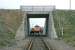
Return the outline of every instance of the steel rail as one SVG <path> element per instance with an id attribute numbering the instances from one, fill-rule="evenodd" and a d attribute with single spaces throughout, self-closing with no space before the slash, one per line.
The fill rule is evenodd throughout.
<path id="1" fill-rule="evenodd" d="M 44 38 L 40 38 L 46 49 L 47 50 L 53 50 L 52 47 L 49 46 L 43 39 Z M 27 50 L 32 50 L 33 44 L 33 42 L 32 39 L 29 45 Z"/>
<path id="2" fill-rule="evenodd" d="M 41 39 L 43 43 L 47 50 L 51 50 L 51 49 L 46 42 L 42 39 Z"/>
<path id="3" fill-rule="evenodd" d="M 31 50 L 32 46 L 33 42 L 32 44 L 32 40 L 29 45 L 28 50 Z"/>

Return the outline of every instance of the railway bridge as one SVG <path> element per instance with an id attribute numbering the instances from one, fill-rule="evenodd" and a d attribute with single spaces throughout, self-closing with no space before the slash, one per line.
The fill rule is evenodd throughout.
<path id="1" fill-rule="evenodd" d="M 30 26 L 29 22 L 29 18 L 46 18 L 45 25 L 44 29 L 45 29 L 43 34 L 44 34 L 51 39 L 53 39 L 57 38 L 56 32 L 54 26 L 53 15 L 52 15 L 55 10 L 55 6 L 22 6 L 20 7 L 21 11 L 22 13 L 23 11 L 23 17 L 22 15 L 23 19 L 23 20 L 18 30 L 16 35 L 16 39 L 21 40 L 19 39 L 23 39 L 27 37 L 28 37 L 29 33 L 29 26 Z"/>

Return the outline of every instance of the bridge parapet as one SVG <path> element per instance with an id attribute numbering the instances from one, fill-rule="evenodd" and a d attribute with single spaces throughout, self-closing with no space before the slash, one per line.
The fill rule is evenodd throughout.
<path id="1" fill-rule="evenodd" d="M 22 11 L 51 11 L 55 9 L 55 6 L 21 6 Z"/>

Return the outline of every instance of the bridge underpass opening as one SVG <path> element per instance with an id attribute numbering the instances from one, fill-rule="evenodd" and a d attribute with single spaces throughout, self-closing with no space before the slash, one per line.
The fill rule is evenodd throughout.
<path id="1" fill-rule="evenodd" d="M 48 34 L 48 22 L 49 14 L 27 14 L 27 19 L 28 23 L 27 21 L 28 25 L 27 23 L 28 31 L 28 36 L 47 36 Z"/>

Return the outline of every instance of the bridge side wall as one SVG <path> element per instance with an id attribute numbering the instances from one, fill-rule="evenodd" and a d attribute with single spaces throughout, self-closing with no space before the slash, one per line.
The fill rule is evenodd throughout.
<path id="1" fill-rule="evenodd" d="M 50 39 L 54 39 L 57 38 L 57 37 L 54 25 L 53 17 L 52 12 L 49 13 L 49 17 L 48 28 L 48 36 Z"/>
<path id="2" fill-rule="evenodd" d="M 27 27 L 26 23 L 27 25 L 26 17 L 26 13 L 24 13 L 23 16 L 22 23 L 21 23 L 19 28 L 18 29 L 16 33 L 15 39 L 17 40 L 21 40 L 25 38 L 26 36 L 26 32 L 27 34 L 26 29 L 27 31 L 26 25 Z"/>

